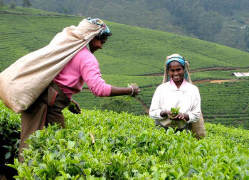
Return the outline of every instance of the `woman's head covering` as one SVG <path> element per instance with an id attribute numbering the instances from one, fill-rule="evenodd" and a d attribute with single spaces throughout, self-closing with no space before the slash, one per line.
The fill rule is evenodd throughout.
<path id="1" fill-rule="evenodd" d="M 188 65 L 189 65 L 187 61 L 185 61 L 184 57 L 180 56 L 182 55 L 177 54 L 173 54 L 171 55 L 166 57 L 166 59 L 164 73 L 163 83 L 164 83 L 170 80 L 170 78 L 168 72 L 169 66 L 171 62 L 176 61 L 180 63 L 184 68 L 184 78 L 188 81 L 192 81 L 189 78 Z M 188 68 L 185 68 L 186 67 Z"/>
<path id="2" fill-rule="evenodd" d="M 112 34 L 109 28 L 102 20 L 98 18 L 94 18 L 88 17 L 87 20 L 92 23 L 98 25 L 102 27 L 102 29 L 98 35 L 98 37 L 105 36 L 111 36 Z"/>
<path id="3" fill-rule="evenodd" d="M 178 54 L 173 54 L 169 56 L 167 56 L 166 65 L 168 69 L 170 63 L 174 61 L 176 61 L 180 63 L 184 68 L 185 66 L 185 61 L 183 57 Z"/>

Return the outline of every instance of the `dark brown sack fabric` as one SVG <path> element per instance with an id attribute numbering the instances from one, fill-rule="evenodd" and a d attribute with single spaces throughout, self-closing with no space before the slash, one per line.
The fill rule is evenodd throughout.
<path id="1" fill-rule="evenodd" d="M 206 136 L 206 133 L 204 121 L 203 115 L 201 112 L 200 119 L 200 120 L 196 122 L 192 123 L 191 124 L 191 129 L 193 133 L 194 133 L 196 138 L 198 139 L 202 138 Z M 188 75 L 188 80 L 192 85 L 192 82 L 189 71 L 189 64 L 187 60 L 186 63 L 186 71 Z"/>
<path id="2" fill-rule="evenodd" d="M 49 124 L 51 124 L 58 123 L 61 127 L 65 128 L 64 117 L 62 111 L 70 102 L 69 98 L 66 97 L 66 96 L 59 88 L 55 83 L 51 83 L 48 88 L 46 88 L 44 92 L 41 95 L 27 110 L 22 112 L 21 115 L 21 140 L 19 148 L 19 161 L 23 162 L 23 158 L 21 155 L 23 148 L 27 148 L 27 144 L 25 142 L 30 135 L 36 131 L 42 129 Z"/>

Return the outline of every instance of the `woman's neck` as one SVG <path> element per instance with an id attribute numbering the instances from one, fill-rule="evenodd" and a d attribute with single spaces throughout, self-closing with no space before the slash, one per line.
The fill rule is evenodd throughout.
<path id="1" fill-rule="evenodd" d="M 181 84 L 182 86 L 183 80 L 175 82 L 174 82 L 177 88 L 180 88 Z"/>

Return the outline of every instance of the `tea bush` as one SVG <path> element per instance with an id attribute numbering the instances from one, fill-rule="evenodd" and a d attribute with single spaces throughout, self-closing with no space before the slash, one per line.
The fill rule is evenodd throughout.
<path id="1" fill-rule="evenodd" d="M 17 115 L 13 113 L 2 105 L 0 101 L 0 179 L 4 177 L 1 176 L 4 175 L 8 179 L 12 179 L 13 176 L 17 174 L 16 170 L 12 168 L 7 166 L 6 164 L 13 164 L 14 162 L 14 158 L 17 157 L 18 151 L 19 142 L 20 134 L 20 120 L 19 115 Z"/>
<path id="2" fill-rule="evenodd" d="M 93 178 L 108 179 L 217 179 L 249 179 L 249 167 L 248 130 L 230 128 L 218 125 L 207 124 L 208 137 L 197 141 L 189 132 L 180 132 L 174 133 L 173 129 L 168 130 L 165 134 L 165 130 L 154 126 L 153 120 L 144 116 L 135 116 L 125 113 L 118 114 L 113 112 L 97 111 L 83 111 L 81 115 L 72 115 L 65 109 L 65 113 L 67 125 L 67 129 L 60 129 L 56 126 L 50 126 L 44 130 L 38 131 L 28 140 L 30 147 L 24 151 L 25 162 L 21 164 L 16 160 L 14 166 L 18 171 L 17 179 L 89 179 Z"/>
<path id="3" fill-rule="evenodd" d="M 18 152 L 19 141 L 20 135 L 20 120 L 19 115 L 17 115 L 13 113 L 2 105 L 0 101 L 0 164 L 11 163 L 13 163 L 14 159 Z"/>

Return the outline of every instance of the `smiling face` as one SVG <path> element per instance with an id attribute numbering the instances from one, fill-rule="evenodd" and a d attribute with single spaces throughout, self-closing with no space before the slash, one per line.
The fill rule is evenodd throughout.
<path id="1" fill-rule="evenodd" d="M 177 86 L 180 86 L 183 81 L 184 77 L 184 68 L 180 63 L 176 61 L 172 61 L 169 65 L 169 66 L 168 70 L 170 78 L 172 79 Z"/>

